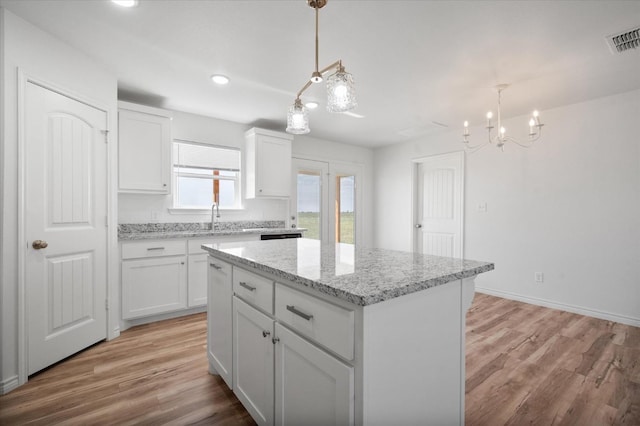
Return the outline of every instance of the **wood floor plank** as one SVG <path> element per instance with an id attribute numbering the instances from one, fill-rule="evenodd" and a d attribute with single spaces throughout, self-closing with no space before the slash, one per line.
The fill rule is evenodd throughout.
<path id="1" fill-rule="evenodd" d="M 618 425 L 640 426 L 640 329 L 624 325 L 484 295 L 477 294 L 467 317 L 466 394 L 466 425 L 486 426 L 514 424 L 597 426 Z M 245 425 L 256 424 L 220 377 L 209 375 L 206 354 L 206 314 L 197 314 L 131 328 L 113 341 L 100 343 L 32 377 L 27 384 L 0 398 L 0 425 Z"/>

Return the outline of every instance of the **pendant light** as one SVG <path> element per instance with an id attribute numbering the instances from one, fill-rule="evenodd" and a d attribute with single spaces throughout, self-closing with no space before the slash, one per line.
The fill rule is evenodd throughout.
<path id="1" fill-rule="evenodd" d="M 346 71 L 340 60 L 320 70 L 318 65 L 319 49 L 319 38 L 318 34 L 319 20 L 319 10 L 326 5 L 327 0 L 308 0 L 308 5 L 315 10 L 315 69 L 312 73 L 310 78 L 298 93 L 293 105 L 289 107 L 288 111 L 286 132 L 294 134 L 305 134 L 310 132 L 309 124 L 308 109 L 303 105 L 300 97 L 311 85 L 319 83 L 324 80 L 324 75 L 333 70 L 336 72 L 327 78 L 327 111 L 332 112 L 343 113 L 351 110 L 357 106 L 354 81 L 353 76 Z"/>

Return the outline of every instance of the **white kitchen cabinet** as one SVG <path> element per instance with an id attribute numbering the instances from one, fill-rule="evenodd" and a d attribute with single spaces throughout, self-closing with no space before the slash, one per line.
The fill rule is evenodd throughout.
<path id="1" fill-rule="evenodd" d="M 122 277 L 122 319 L 130 319 L 179 310 L 187 308 L 187 260 L 184 245 L 167 242 L 157 243 L 134 243 L 127 245 L 123 245 Z"/>
<path id="2" fill-rule="evenodd" d="M 245 133 L 246 148 L 245 155 L 246 193 L 246 198 L 258 198 L 262 197 L 279 198 L 285 198 L 290 196 L 291 184 L 291 174 L 292 150 L 291 145 L 293 137 L 288 134 L 253 128 Z"/>
<path id="3" fill-rule="evenodd" d="M 207 317 L 208 343 L 208 355 L 211 372 L 219 374 L 230 389 L 233 389 L 233 378 L 232 374 L 233 362 L 232 355 L 233 351 L 232 342 L 233 331 L 232 324 L 232 268 L 230 264 L 217 259 L 209 258 L 208 263 L 208 313 Z"/>
<path id="4" fill-rule="evenodd" d="M 207 305 L 207 274 L 208 258 L 207 254 L 189 254 L 188 259 L 188 307 L 195 307 Z"/>
<path id="5" fill-rule="evenodd" d="M 119 192 L 128 193 L 169 194 L 171 185 L 171 116 L 163 110 L 119 101 L 118 125 L 119 133 L 118 137 L 119 143 Z"/>
<path id="6" fill-rule="evenodd" d="M 275 282 L 271 279 L 234 265 L 232 269 L 233 297 L 229 293 L 226 273 L 222 273 L 222 266 L 230 265 L 211 256 L 208 261 L 217 266 L 209 269 L 210 290 L 208 294 L 210 327 L 209 347 L 211 369 L 217 372 L 230 384 L 223 371 L 228 369 L 229 362 L 221 362 L 220 358 L 229 357 L 229 347 L 232 346 L 232 390 L 259 425 L 297 425 L 301 424 L 344 425 L 354 424 L 354 367 L 334 354 L 353 360 L 354 311 L 350 309 L 332 304 Z M 335 345 L 329 336 L 337 337 Z M 233 331 L 231 336 L 227 336 L 230 327 Z"/>
<path id="7" fill-rule="evenodd" d="M 349 425 L 354 423 L 354 380 L 353 367 L 345 364 L 297 335 L 280 324 L 275 324 L 276 341 L 275 350 L 275 371 L 275 425 L 301 425 L 305 424 L 322 425 Z"/>
<path id="8" fill-rule="evenodd" d="M 273 425 L 274 419 L 274 346 L 273 340 L 274 330 L 274 320 L 234 296 L 233 301 L 233 340 L 234 344 L 233 355 L 233 388 L 235 394 L 249 412 L 258 425 Z"/>
<path id="9" fill-rule="evenodd" d="M 188 243 L 188 305 L 190 308 L 194 307 L 205 306 L 207 303 L 207 283 L 208 255 L 206 251 L 201 248 L 202 244 L 217 242 L 246 241 L 259 240 L 260 236 L 257 234 L 245 234 L 241 235 L 225 235 L 205 238 L 189 239 Z"/>

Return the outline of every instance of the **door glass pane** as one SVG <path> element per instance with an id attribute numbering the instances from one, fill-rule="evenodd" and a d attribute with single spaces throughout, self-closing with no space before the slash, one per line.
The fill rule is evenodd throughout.
<path id="1" fill-rule="evenodd" d="M 321 233 L 321 177 L 319 172 L 313 172 L 299 171 L 297 177 L 297 206 L 298 226 L 302 228 L 308 228 L 304 235 L 305 238 L 320 239 Z"/>
<path id="2" fill-rule="evenodd" d="M 337 176 L 336 181 L 336 242 L 355 244 L 355 176 L 351 175 L 347 176 Z"/>

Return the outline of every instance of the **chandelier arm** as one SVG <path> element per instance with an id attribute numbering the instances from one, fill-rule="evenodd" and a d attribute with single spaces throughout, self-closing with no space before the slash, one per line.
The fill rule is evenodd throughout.
<path id="1" fill-rule="evenodd" d="M 471 154 L 476 152 L 483 148 L 489 144 L 489 142 L 484 142 L 486 143 L 474 146 L 471 146 L 467 143 L 465 143 L 465 152 L 467 152 Z"/>
<path id="2" fill-rule="evenodd" d="M 341 60 L 337 60 L 337 61 L 319 71 L 319 73 L 323 75 L 335 68 L 338 69 L 342 66 L 342 64 Z M 306 83 L 297 93 L 297 98 L 301 98 L 299 97 L 313 84 L 310 80 L 306 82 Z"/>
<path id="3" fill-rule="evenodd" d="M 302 94 L 313 84 L 309 79 L 304 86 L 297 92 L 296 98 L 299 99 Z"/>

